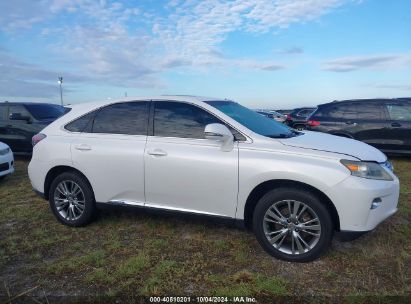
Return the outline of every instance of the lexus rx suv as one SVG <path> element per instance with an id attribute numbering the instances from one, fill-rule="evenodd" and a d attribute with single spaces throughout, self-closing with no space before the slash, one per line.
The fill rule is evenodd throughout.
<path id="1" fill-rule="evenodd" d="M 317 109 L 310 117 L 307 123 L 309 130 L 329 133 L 362 141 L 374 146 L 386 153 L 393 154 L 398 154 L 411 155 L 411 98 L 398 98 L 396 99 L 368 99 L 348 100 L 335 102 L 319 105 Z"/>
<path id="2" fill-rule="evenodd" d="M 28 171 L 34 190 L 49 201 L 51 209 L 58 221 L 69 226 L 83 226 L 92 220 L 98 205 L 124 205 L 199 214 L 241 221 L 252 228 L 261 246 L 269 253 L 278 258 L 290 261 L 311 261 L 326 251 L 335 232 L 354 237 L 373 229 L 382 221 L 396 212 L 399 193 L 399 181 L 385 155 L 377 149 L 359 141 L 316 132 L 298 132 L 229 100 L 186 96 L 160 96 L 76 105 L 67 113 L 33 137 L 33 154 Z"/>

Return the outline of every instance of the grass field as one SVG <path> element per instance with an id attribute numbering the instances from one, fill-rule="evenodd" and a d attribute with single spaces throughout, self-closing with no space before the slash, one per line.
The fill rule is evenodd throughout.
<path id="1" fill-rule="evenodd" d="M 375 299 L 389 299 L 393 296 L 411 296 L 410 268 L 411 260 L 411 159 L 400 158 L 392 160 L 401 182 L 401 193 L 398 213 L 386 221 L 374 231 L 352 242 L 333 242 L 331 250 L 319 260 L 306 264 L 296 264 L 280 261 L 270 257 L 260 247 L 251 232 L 210 221 L 152 214 L 141 211 L 119 209 L 102 211 L 96 221 L 84 228 L 70 228 L 57 223 L 46 202 L 33 193 L 27 174 L 28 160 L 16 160 L 16 173 L 0 182 L 0 296 L 6 299 L 12 299 L 20 295 L 35 296 L 43 303 L 51 296 L 73 297 L 80 296 L 93 297 L 97 295 L 121 296 L 146 295 L 231 295 L 278 296 L 297 295 L 302 297 L 317 295 L 328 297 L 344 295 L 349 301 L 360 300 L 372 295 Z"/>

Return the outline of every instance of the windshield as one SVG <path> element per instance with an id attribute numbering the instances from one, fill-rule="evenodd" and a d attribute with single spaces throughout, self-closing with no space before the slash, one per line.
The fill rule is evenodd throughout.
<path id="1" fill-rule="evenodd" d="M 35 119 L 39 120 L 50 119 L 55 119 L 61 116 L 67 112 L 66 108 L 63 107 L 59 105 L 49 104 L 27 104 L 25 105 L 28 111 L 33 115 Z"/>
<path id="2" fill-rule="evenodd" d="M 241 105 L 235 102 L 231 101 L 204 101 L 208 104 L 216 108 L 236 121 L 254 132 L 258 134 L 272 138 L 283 138 L 292 137 L 299 134 L 298 132 L 294 131 L 286 126 L 272 119 L 268 118 Z"/>

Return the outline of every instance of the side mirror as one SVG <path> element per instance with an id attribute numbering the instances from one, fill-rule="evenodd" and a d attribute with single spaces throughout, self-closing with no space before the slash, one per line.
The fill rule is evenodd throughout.
<path id="1" fill-rule="evenodd" d="M 22 121 L 26 121 L 27 123 L 31 123 L 31 118 L 29 116 L 25 116 L 20 113 L 11 113 L 9 117 L 10 120 Z"/>
<path id="2" fill-rule="evenodd" d="M 234 146 L 234 137 L 230 130 L 224 125 L 222 124 L 216 123 L 212 123 L 214 124 L 210 124 L 206 125 L 204 132 L 205 133 L 205 137 L 206 139 L 218 141 L 222 143 L 222 148 L 221 146 L 222 151 L 224 151 L 228 152 L 232 150 Z"/>

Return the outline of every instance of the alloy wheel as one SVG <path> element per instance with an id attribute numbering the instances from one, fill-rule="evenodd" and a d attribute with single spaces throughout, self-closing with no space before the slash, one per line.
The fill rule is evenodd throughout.
<path id="1" fill-rule="evenodd" d="M 263 228 L 265 236 L 271 245 L 276 249 L 287 254 L 295 255 L 307 253 L 315 247 L 319 240 L 321 235 L 321 223 L 317 214 L 306 204 L 302 202 L 294 200 L 284 200 L 273 203 L 267 210 L 263 219 Z"/>
<path id="2" fill-rule="evenodd" d="M 68 180 L 64 180 L 59 183 L 55 189 L 54 194 L 54 203 L 57 210 L 61 217 L 67 220 L 76 220 L 80 218 L 83 213 L 85 209 L 85 196 L 83 191 L 79 185 L 73 181 Z"/>

